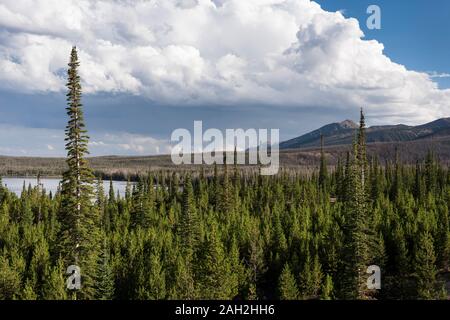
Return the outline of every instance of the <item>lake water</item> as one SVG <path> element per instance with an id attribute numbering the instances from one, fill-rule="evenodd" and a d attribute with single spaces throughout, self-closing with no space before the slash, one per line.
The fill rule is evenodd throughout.
<path id="1" fill-rule="evenodd" d="M 24 182 L 27 189 L 30 184 L 33 187 L 37 185 L 37 178 L 28 178 L 6 177 L 2 178 L 3 185 L 7 187 L 11 191 L 20 196 L 22 191 Z M 58 187 L 61 180 L 54 178 L 41 178 L 41 183 L 48 194 L 51 191 L 53 195 L 56 193 Z M 124 196 L 126 188 L 127 182 L 125 181 L 113 181 L 113 185 L 115 193 L 119 192 L 120 196 Z M 107 194 L 109 190 L 109 186 L 110 182 L 108 179 L 103 181 L 105 193 Z"/>

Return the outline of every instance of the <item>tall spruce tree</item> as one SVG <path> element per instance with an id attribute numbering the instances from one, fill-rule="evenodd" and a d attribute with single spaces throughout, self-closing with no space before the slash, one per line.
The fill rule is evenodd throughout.
<path id="1" fill-rule="evenodd" d="M 197 212 L 195 204 L 194 193 L 190 173 L 185 178 L 183 190 L 181 215 L 180 222 L 178 228 L 178 232 L 180 237 L 181 245 L 183 252 L 186 256 L 187 263 L 189 262 L 196 248 L 199 238 L 198 221 Z"/>
<path id="2" fill-rule="evenodd" d="M 99 300 L 111 300 L 114 296 L 114 276 L 110 260 L 110 247 L 108 243 L 105 235 L 103 235 L 103 242 L 97 264 L 96 285 L 95 283 L 96 290 L 96 294 L 95 298 Z"/>
<path id="3" fill-rule="evenodd" d="M 61 195 L 61 208 L 59 216 L 61 227 L 59 238 L 59 252 L 66 267 L 70 265 L 77 265 L 81 270 L 81 289 L 72 292 L 72 297 L 85 299 L 94 297 L 94 291 L 93 286 L 95 274 L 98 250 L 99 228 L 99 216 L 98 211 L 93 205 L 94 190 L 93 185 L 94 177 L 85 157 L 88 153 L 88 137 L 85 126 L 81 100 L 82 91 L 78 71 L 79 63 L 76 47 L 72 47 L 68 73 L 67 113 L 69 120 L 65 131 L 66 135 L 67 165 L 68 169 L 63 175 Z"/>
<path id="4" fill-rule="evenodd" d="M 435 286 L 436 286 L 436 278 L 437 270 L 435 264 L 436 259 L 431 234 L 426 230 L 424 230 L 419 232 L 418 238 L 416 243 L 416 247 L 414 261 L 414 274 L 416 281 L 417 298 L 422 299 L 432 299 L 436 298 L 437 294 Z"/>
<path id="5" fill-rule="evenodd" d="M 333 283 L 332 278 L 330 275 L 326 275 L 322 285 L 321 292 L 321 300 L 330 300 L 334 298 L 333 293 Z"/>
<path id="6" fill-rule="evenodd" d="M 286 263 L 280 276 L 279 281 L 279 298 L 283 300 L 295 300 L 299 298 L 299 293 L 295 278 L 291 271 L 291 270 L 288 263 Z"/>
<path id="7" fill-rule="evenodd" d="M 376 242 L 372 220 L 368 214 L 368 203 L 367 190 L 370 188 L 366 182 L 367 176 L 367 165 L 365 139 L 365 118 L 361 108 L 360 126 L 353 147 L 352 161 L 348 161 L 347 167 L 345 206 L 344 244 L 343 267 L 343 271 L 341 275 L 340 291 L 343 298 L 348 299 L 365 299 L 368 295 L 366 284 L 367 275 L 366 270 L 372 261 L 371 252 Z"/>
<path id="8" fill-rule="evenodd" d="M 229 259 L 227 259 L 223 245 L 219 237 L 217 227 L 217 223 L 213 220 L 209 233 L 209 237 L 204 241 L 200 255 L 199 268 L 197 271 L 197 275 L 201 293 L 201 298 L 206 299 L 233 299 L 237 294 L 237 288 L 233 282 L 232 271 Z"/>
<path id="9" fill-rule="evenodd" d="M 328 189 L 327 188 L 328 177 L 326 160 L 324 152 L 324 138 L 322 134 L 321 134 L 320 138 L 321 144 L 320 155 L 320 159 L 319 178 L 319 186 L 324 190 Z"/>
<path id="10" fill-rule="evenodd" d="M 437 181 L 437 177 L 436 162 L 435 155 L 432 149 L 430 149 L 427 154 L 426 156 L 425 167 L 425 182 L 426 192 L 431 193 L 435 192 L 436 188 Z"/>
<path id="11" fill-rule="evenodd" d="M 360 179 L 360 183 L 363 190 L 365 192 L 368 185 L 366 182 L 368 181 L 367 176 L 368 167 L 366 147 L 366 133 L 365 118 L 364 113 L 362 107 L 360 110 L 360 120 L 359 129 L 357 135 L 357 146 L 356 155 L 358 171 L 358 178 Z"/>
<path id="12" fill-rule="evenodd" d="M 61 259 L 58 259 L 55 266 L 51 268 L 49 266 L 46 272 L 46 276 L 44 280 L 42 298 L 46 300 L 63 300 L 67 299 L 66 280 L 64 275 L 65 269 L 64 265 Z"/>
<path id="13" fill-rule="evenodd" d="M 222 178 L 220 192 L 221 190 L 218 206 L 218 208 L 221 213 L 226 215 L 230 213 L 232 209 L 232 186 L 230 183 L 227 160 L 227 154 L 225 151 L 224 156 L 224 169 Z"/>

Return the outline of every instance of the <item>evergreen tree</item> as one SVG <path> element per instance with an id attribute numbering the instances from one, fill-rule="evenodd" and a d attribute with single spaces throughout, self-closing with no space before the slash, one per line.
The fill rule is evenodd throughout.
<path id="1" fill-rule="evenodd" d="M 280 299 L 285 300 L 294 300 L 298 299 L 299 295 L 298 289 L 297 287 L 295 278 L 292 273 L 290 269 L 289 264 L 286 263 L 280 276 L 279 283 L 279 295 Z"/>
<path id="2" fill-rule="evenodd" d="M 420 299 L 434 299 L 436 295 L 435 287 L 436 283 L 436 276 L 437 272 L 435 264 L 435 256 L 431 234 L 426 230 L 420 232 L 417 244 L 415 249 L 414 266 L 414 272 L 416 280 L 417 290 L 417 297 Z"/>
<path id="3" fill-rule="evenodd" d="M 234 236 L 231 241 L 231 247 L 229 251 L 229 256 L 231 275 L 229 280 L 230 282 L 230 288 L 232 293 L 238 293 L 246 279 L 245 268 L 241 261 L 238 243 Z"/>
<path id="4" fill-rule="evenodd" d="M 115 202 L 115 198 L 113 182 L 112 177 L 110 178 L 109 193 L 108 201 L 109 203 L 113 203 Z"/>
<path id="5" fill-rule="evenodd" d="M 103 244 L 101 250 L 98 260 L 96 279 L 96 299 L 101 300 L 111 300 L 114 296 L 114 274 L 111 266 L 110 257 L 110 249 L 105 236 L 104 237 Z"/>
<path id="6" fill-rule="evenodd" d="M 359 129 L 357 135 L 357 139 L 356 160 L 356 164 L 358 168 L 358 177 L 360 180 L 362 190 L 366 191 L 367 171 L 367 161 L 366 148 L 365 119 L 362 107 L 360 113 L 360 120 Z"/>
<path id="7" fill-rule="evenodd" d="M 300 292 L 302 297 L 307 299 L 314 298 L 318 296 L 321 288 L 323 275 L 321 270 L 321 266 L 317 254 L 312 260 L 310 254 L 307 254 L 306 259 L 304 263 L 303 268 L 300 274 Z"/>
<path id="8" fill-rule="evenodd" d="M 326 189 L 327 188 L 328 176 L 326 160 L 323 148 L 324 148 L 324 139 L 322 134 L 321 136 L 320 135 L 321 139 L 320 160 L 319 177 L 319 185 L 322 189 Z"/>
<path id="9" fill-rule="evenodd" d="M 88 153 L 88 137 L 85 127 L 81 101 L 81 86 L 78 71 L 79 64 L 77 50 L 73 46 L 68 71 L 67 95 L 68 107 L 66 108 L 69 119 L 66 129 L 67 171 L 63 174 L 61 209 L 59 219 L 61 224 L 59 252 L 66 266 L 75 265 L 81 267 L 82 277 L 82 289 L 78 292 L 74 290 L 74 297 L 89 298 L 94 297 L 93 285 L 98 249 L 99 221 L 98 212 L 92 205 L 93 193 L 93 181 L 94 177 L 85 157 Z"/>
<path id="10" fill-rule="evenodd" d="M 183 191 L 183 199 L 181 216 L 178 230 L 179 230 L 181 245 L 184 249 L 184 253 L 189 260 L 195 249 L 199 238 L 197 213 L 195 203 L 193 189 L 191 180 L 191 176 L 188 174 L 185 179 Z"/>
<path id="11" fill-rule="evenodd" d="M 391 197 L 394 201 L 399 199 L 401 197 L 402 189 L 402 175 L 401 173 L 402 169 L 399 158 L 398 149 L 397 147 L 395 150 L 395 164 L 394 179 L 391 191 Z"/>
<path id="12" fill-rule="evenodd" d="M 64 276 L 65 274 L 65 268 L 61 259 L 59 259 L 55 267 L 49 267 L 47 271 L 47 277 L 45 277 L 44 287 L 43 292 L 43 299 L 48 300 L 64 300 L 68 298 L 66 288 L 66 280 Z"/>
<path id="13" fill-rule="evenodd" d="M 450 225 L 448 211 L 448 206 L 442 206 L 438 208 L 438 218 L 440 222 L 437 228 L 435 243 L 436 259 L 437 265 L 445 269 L 449 268 L 450 258 Z"/>
<path id="14" fill-rule="evenodd" d="M 267 268 L 264 258 L 264 249 L 262 244 L 262 240 L 258 230 L 254 226 L 250 229 L 249 238 L 248 251 L 248 256 L 247 260 L 248 266 L 248 278 L 247 299 L 252 300 L 257 299 L 258 295 L 260 281 Z"/>
<path id="15" fill-rule="evenodd" d="M 147 272 L 146 282 L 144 287 L 139 288 L 139 297 L 144 299 L 160 300 L 166 298 L 166 282 L 164 270 L 159 257 L 158 253 L 152 252 L 149 258 L 149 268 L 146 268 Z"/>
<path id="16" fill-rule="evenodd" d="M 221 192 L 219 201 L 218 206 L 220 212 L 226 215 L 227 215 L 231 212 L 232 208 L 232 189 L 231 191 L 232 185 L 231 187 L 228 171 L 228 166 L 226 162 L 226 154 L 225 152 L 224 165 L 224 172 L 222 180 L 222 184 L 220 190 Z"/>
<path id="17" fill-rule="evenodd" d="M 429 193 L 433 193 L 436 191 L 437 181 L 437 173 L 434 152 L 430 149 L 427 154 L 426 156 L 425 167 L 425 180 L 426 192 Z"/>
<path id="18" fill-rule="evenodd" d="M 331 300 L 334 298 L 333 289 L 334 291 L 332 278 L 331 276 L 327 274 L 324 281 L 322 285 L 321 292 L 321 299 L 324 300 Z"/>
<path id="19" fill-rule="evenodd" d="M 179 256 L 176 261 L 175 280 L 175 285 L 171 292 L 170 297 L 172 299 L 184 299 L 189 300 L 197 298 L 196 285 L 195 287 L 193 274 L 191 268 L 191 263 L 186 261 L 186 258 Z"/>
<path id="20" fill-rule="evenodd" d="M 345 190 L 345 184 L 344 169 L 342 163 L 341 158 L 338 158 L 337 167 L 336 165 L 335 174 L 335 194 L 337 198 L 339 201 L 343 201 Z"/>
<path id="21" fill-rule="evenodd" d="M 413 194 L 415 198 L 420 202 L 421 204 L 424 198 L 424 188 L 422 180 L 421 169 L 419 161 L 417 159 L 415 170 L 415 177 L 413 190 Z"/>
<path id="22" fill-rule="evenodd" d="M 24 287 L 23 292 L 21 296 L 21 300 L 37 300 L 38 295 L 37 294 L 34 289 L 34 286 L 30 280 L 27 280 L 24 285 Z"/>
<path id="23" fill-rule="evenodd" d="M 7 258 L 0 255 L 0 300 L 11 300 L 17 297 L 20 291 L 20 287 L 21 283 L 20 275 L 17 271 L 12 268 Z"/>
<path id="24" fill-rule="evenodd" d="M 368 203 L 367 192 L 368 184 L 366 184 L 367 170 L 367 164 L 365 146 L 365 124 L 364 115 L 361 108 L 361 114 L 360 125 L 357 136 L 353 149 L 353 160 L 348 162 L 347 175 L 347 193 L 345 199 L 346 213 L 344 231 L 345 240 L 344 247 L 344 254 L 342 259 L 343 265 L 340 290 L 342 297 L 348 299 L 363 299 L 367 297 L 366 281 L 367 277 L 366 270 L 373 260 L 370 249 L 371 243 L 375 242 L 375 238 L 373 234 L 373 223 L 368 214 Z"/>
<path id="25" fill-rule="evenodd" d="M 0 174 L 0 204 L 4 196 L 4 190 L 5 188 L 3 184 L 2 176 Z"/>
<path id="26" fill-rule="evenodd" d="M 204 299 L 219 299 L 221 300 L 234 298 L 237 294 L 236 286 L 230 281 L 233 277 L 229 277 L 232 273 L 230 264 L 228 260 L 225 256 L 223 245 L 218 237 L 218 233 L 216 223 L 213 221 L 209 235 L 204 244 L 201 256 L 199 275 L 198 274 L 201 296 Z"/>

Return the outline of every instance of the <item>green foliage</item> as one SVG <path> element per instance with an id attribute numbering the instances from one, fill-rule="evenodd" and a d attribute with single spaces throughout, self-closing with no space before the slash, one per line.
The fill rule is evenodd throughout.
<path id="1" fill-rule="evenodd" d="M 320 187 L 323 188 L 327 188 L 328 186 L 328 174 L 326 160 L 323 148 L 324 148 L 324 146 L 323 135 L 321 135 L 321 151 L 320 160 L 319 175 L 318 182 Z"/>
<path id="2" fill-rule="evenodd" d="M 416 167 L 403 166 L 398 175 L 402 180 L 402 191 L 395 199 L 390 197 L 395 167 L 370 169 L 368 179 L 373 182 L 375 173 L 381 181 L 375 199 L 354 186 L 361 186 L 355 157 L 350 157 L 350 164 L 339 179 L 329 179 L 330 189 L 319 191 L 318 176 L 282 175 L 266 178 L 238 173 L 239 183 L 230 182 L 233 192 L 233 210 L 226 212 L 215 210 L 216 203 L 209 191 L 216 186 L 213 180 L 205 176 L 192 179 L 188 174 L 179 182 L 173 181 L 174 176 L 162 173 L 155 179 L 143 176 L 141 187 L 135 186 L 128 197 L 117 196 L 113 189 L 104 200 L 98 195 L 93 201 L 92 209 L 108 211 L 108 219 L 98 219 L 98 226 L 103 229 L 93 263 L 94 271 L 89 295 L 78 294 L 77 298 L 114 299 L 233 299 L 300 298 L 304 299 L 409 298 L 434 299 L 442 296 L 442 273 L 448 263 L 448 185 L 439 183 L 434 194 L 429 194 L 420 201 L 414 196 Z M 66 263 L 63 257 L 59 261 L 60 243 L 59 238 L 65 222 L 57 219 L 64 197 L 58 192 L 54 197 L 38 196 L 38 189 L 31 188 L 19 198 L 5 189 L 0 205 L 0 295 L 4 299 L 73 299 L 73 294 L 66 289 Z M 364 269 L 371 264 L 380 265 L 382 272 L 382 290 L 378 292 L 366 290 L 357 276 L 367 276 Z M 336 202 L 329 202 L 339 181 L 354 181 Z M 42 218 L 24 221 L 21 211 L 28 207 L 36 218 L 40 209 Z M 142 203 L 143 220 L 131 217 Z M 180 185 L 179 191 L 170 193 L 164 186 Z M 224 174 L 217 169 L 217 178 L 220 182 Z M 421 165 L 419 175 L 425 174 Z M 105 221 L 111 221 L 107 229 Z"/>
<path id="3" fill-rule="evenodd" d="M 366 158 L 364 117 L 363 113 L 353 148 L 344 161 L 340 160 L 334 171 L 328 172 L 324 156 L 318 169 L 310 174 L 287 170 L 269 178 L 249 171 L 241 172 L 236 164 L 230 177 L 227 166 L 216 166 L 209 171 L 183 173 L 163 172 L 140 176 L 137 184 L 128 183 L 125 196 L 117 195 L 111 185 L 106 196 L 100 181 L 94 193 L 92 174 L 85 158 L 87 151 L 87 138 L 82 119 L 79 79 L 77 73 L 78 61 L 74 49 L 70 65 L 68 103 L 69 124 L 67 130 L 68 170 L 64 176 L 61 190 L 50 196 L 38 187 L 24 189 L 20 198 L 0 185 L 0 299 L 234 299 L 433 299 L 444 298 L 445 279 L 449 264 L 450 244 L 449 236 L 450 170 L 439 163 L 431 152 L 424 161 L 412 166 L 399 161 L 380 165 L 375 157 L 369 164 Z M 67 291 L 65 270 L 71 263 L 81 266 L 82 286 L 81 291 Z M 367 290 L 367 266 L 377 264 L 382 271 L 382 290 Z"/>
<path id="4" fill-rule="evenodd" d="M 96 299 L 101 300 L 111 300 L 114 296 L 114 274 L 111 266 L 110 255 L 110 248 L 105 237 L 98 260 L 97 271 L 96 275 L 95 290 L 96 294 L 95 295 Z"/>
<path id="5" fill-rule="evenodd" d="M 62 260 L 59 259 L 56 263 L 56 265 L 52 267 L 48 267 L 47 275 L 44 280 L 43 287 L 42 299 L 49 300 L 64 300 L 68 298 L 68 293 L 66 289 L 66 280 L 64 276 L 65 271 Z"/>
<path id="6" fill-rule="evenodd" d="M 5 256 L 0 256 L 0 299 L 5 300 L 11 300 L 18 297 L 21 287 L 21 279 L 20 275 L 17 271 L 13 269 L 8 260 Z"/>
<path id="7" fill-rule="evenodd" d="M 208 233 L 207 239 L 204 242 L 201 250 L 199 250 L 199 262 L 197 276 L 197 282 L 199 286 L 200 294 L 200 298 L 207 299 L 215 299 L 222 300 L 234 298 L 237 294 L 236 284 L 232 281 L 233 279 L 230 261 L 226 257 L 222 241 L 220 241 L 216 223 L 213 222 Z"/>
<path id="8" fill-rule="evenodd" d="M 304 265 L 300 274 L 300 294 L 303 299 L 317 298 L 319 294 L 322 283 L 322 279 L 323 275 L 321 270 L 321 266 L 317 255 L 313 258 L 308 254 L 304 263 Z"/>
<path id="9" fill-rule="evenodd" d="M 321 292 L 321 299 L 324 300 L 330 300 L 334 298 L 334 290 L 332 278 L 330 275 L 326 275 L 325 279 L 322 285 Z"/>
<path id="10" fill-rule="evenodd" d="M 288 264 L 285 264 L 285 265 L 279 279 L 279 298 L 283 300 L 295 300 L 299 298 L 299 292 L 297 287 L 296 280 L 292 273 Z"/>
<path id="11" fill-rule="evenodd" d="M 82 269 L 83 288 L 75 294 L 81 298 L 92 298 L 95 293 L 93 289 L 97 258 L 100 229 L 100 220 L 97 208 L 93 207 L 93 185 L 94 177 L 85 157 L 88 153 L 88 143 L 89 139 L 85 127 L 81 99 L 81 86 L 78 71 L 79 64 L 77 50 L 73 46 L 69 64 L 67 88 L 68 88 L 67 99 L 68 105 L 66 109 L 69 119 L 66 129 L 67 170 L 63 176 L 61 192 L 61 209 L 58 216 L 60 223 L 58 252 L 66 266 L 76 265 Z"/>
<path id="12" fill-rule="evenodd" d="M 194 194 L 192 183 L 190 175 L 187 175 L 184 184 L 182 200 L 182 204 L 181 217 L 179 224 L 178 231 L 179 231 L 181 247 L 184 249 L 184 253 L 189 257 L 193 254 L 193 252 L 196 248 L 199 238 L 199 232 L 198 227 L 199 227 L 196 207 L 195 203 Z"/>
<path id="13" fill-rule="evenodd" d="M 417 297 L 421 299 L 432 299 L 436 297 L 435 287 L 437 270 L 435 264 L 435 256 L 432 238 L 428 231 L 422 231 L 418 236 L 418 241 L 415 250 L 414 268 L 417 285 Z"/>

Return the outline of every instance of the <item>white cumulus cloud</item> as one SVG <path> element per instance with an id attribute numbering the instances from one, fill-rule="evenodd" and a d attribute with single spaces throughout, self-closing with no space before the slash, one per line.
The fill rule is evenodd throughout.
<path id="1" fill-rule="evenodd" d="M 93 139 L 90 143 L 90 148 L 94 154 L 109 155 L 125 155 L 129 154 L 136 155 L 146 155 L 169 154 L 171 149 L 171 143 L 167 140 L 154 138 L 149 136 L 124 132 L 118 132 L 114 133 L 93 133 Z"/>
<path id="2" fill-rule="evenodd" d="M 138 0 L 134 1 L 42 0 L 2 0 L 0 7 L 0 87 L 15 91 L 40 92 L 64 90 L 66 65 L 71 45 L 77 45 L 80 53 L 81 71 L 85 93 L 116 92 L 142 95 L 161 104 L 208 105 L 221 104 L 229 105 L 249 103 L 301 107 L 321 107 L 343 109 L 364 107 L 376 122 L 422 122 L 449 115 L 450 107 L 450 90 L 440 89 L 433 79 L 439 75 L 408 70 L 402 65 L 392 61 L 383 53 L 384 45 L 374 40 L 366 41 L 357 20 L 344 17 L 341 12 L 327 12 L 311 0 Z M 124 143 L 123 147 L 141 153 L 140 145 Z"/>
<path id="3" fill-rule="evenodd" d="M 428 72 L 429 76 L 432 78 L 450 78 L 450 73 L 439 73 L 435 71 L 431 72 Z"/>

